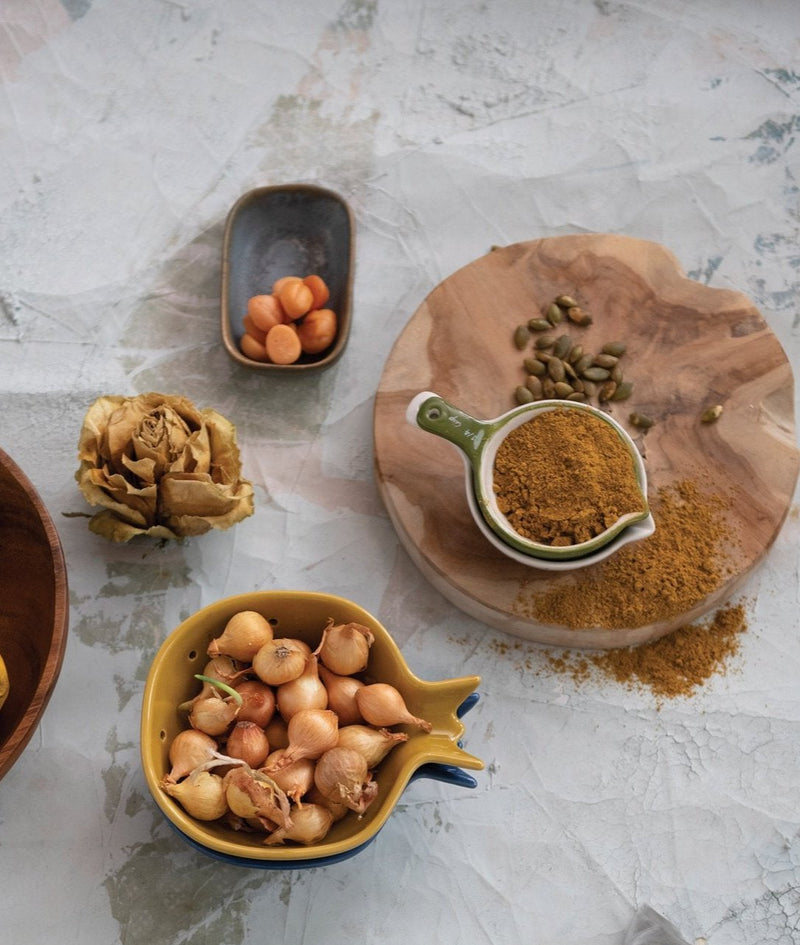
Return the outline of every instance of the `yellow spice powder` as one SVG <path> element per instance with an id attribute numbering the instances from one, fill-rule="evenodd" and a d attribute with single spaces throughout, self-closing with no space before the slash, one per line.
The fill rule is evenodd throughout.
<path id="1" fill-rule="evenodd" d="M 617 523 L 624 514 L 644 511 L 644 500 L 637 480 L 635 466 L 628 448 L 613 427 L 602 419 L 582 410 L 555 409 L 542 412 L 510 432 L 498 448 L 493 468 L 493 486 L 499 508 L 516 532 L 532 541 L 549 545 L 572 545 L 590 540 Z"/>
<path id="2" fill-rule="evenodd" d="M 653 536 L 625 546 L 604 561 L 583 571 L 577 571 L 542 591 L 530 582 L 523 585 L 512 607 L 516 613 L 544 624 L 558 625 L 570 628 L 636 628 L 684 614 L 719 587 L 729 571 L 728 552 L 734 540 L 724 517 L 729 504 L 719 496 L 707 494 L 691 479 L 661 489 L 650 506 L 657 526 Z"/>
<path id="3" fill-rule="evenodd" d="M 741 635 L 747 629 L 744 605 L 736 604 L 722 607 L 707 621 L 685 626 L 655 641 L 633 648 L 611 650 L 598 654 L 573 654 L 568 651 L 559 655 L 547 654 L 548 666 L 552 671 L 570 676 L 578 685 L 590 678 L 593 670 L 630 688 L 648 689 L 659 699 L 689 696 L 713 675 L 725 673 L 731 659 L 738 653 Z"/>

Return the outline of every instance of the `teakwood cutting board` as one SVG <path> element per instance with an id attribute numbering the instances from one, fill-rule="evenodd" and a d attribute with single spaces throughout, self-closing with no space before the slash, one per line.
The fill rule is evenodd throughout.
<path id="1" fill-rule="evenodd" d="M 548 238 L 497 248 L 449 276 L 430 293 L 407 324 L 390 353 L 376 395 L 374 410 L 375 469 L 379 490 L 404 548 L 433 585 L 463 612 L 499 630 L 538 643 L 569 647 L 607 648 L 643 644 L 704 616 L 731 598 L 771 547 L 788 513 L 800 467 L 795 435 L 792 370 L 782 347 L 750 300 L 739 292 L 707 287 L 686 277 L 673 255 L 657 243 L 603 234 Z M 433 391 L 477 418 L 494 418 L 514 406 L 513 390 L 524 381 L 523 356 L 511 342 L 515 327 L 535 316 L 559 293 L 573 295 L 594 318 L 590 327 L 560 326 L 593 352 L 612 339 L 626 341 L 625 377 L 635 384 L 631 400 L 612 405 L 611 414 L 631 432 L 645 455 L 650 496 L 690 474 L 704 478 L 733 500 L 726 516 L 736 538 L 728 552 L 732 563 L 722 583 L 703 600 L 688 600 L 683 612 L 636 627 L 557 626 L 539 623 L 519 604 L 520 595 L 547 589 L 601 567 L 600 563 L 566 577 L 512 562 L 491 546 L 472 520 L 465 495 L 464 462 L 458 448 L 406 422 L 406 405 L 419 391 Z M 633 409 L 656 421 L 645 436 L 628 422 Z M 721 403 L 725 411 L 714 425 L 698 422 L 703 408 Z"/>

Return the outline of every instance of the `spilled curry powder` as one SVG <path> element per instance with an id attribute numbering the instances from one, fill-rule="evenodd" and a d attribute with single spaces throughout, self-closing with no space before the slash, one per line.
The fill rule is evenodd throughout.
<path id="1" fill-rule="evenodd" d="M 736 543 L 724 516 L 729 504 L 723 497 L 703 491 L 695 481 L 689 479 L 661 488 L 650 506 L 657 527 L 651 537 L 625 545 L 607 559 L 583 571 L 574 571 L 541 590 L 531 581 L 523 584 L 513 604 L 514 612 L 544 624 L 577 628 L 632 629 L 676 617 L 687 612 L 717 589 L 731 572 L 730 553 Z"/>
<path id="2" fill-rule="evenodd" d="M 742 604 L 722 606 L 709 620 L 686 626 L 650 643 L 631 648 L 612 650 L 590 655 L 567 652 L 557 656 L 547 653 L 549 669 L 569 676 L 579 684 L 590 678 L 594 670 L 630 688 L 648 689 L 660 700 L 690 695 L 713 675 L 725 672 L 730 659 L 737 654 L 741 635 L 746 629 L 745 610 Z"/>

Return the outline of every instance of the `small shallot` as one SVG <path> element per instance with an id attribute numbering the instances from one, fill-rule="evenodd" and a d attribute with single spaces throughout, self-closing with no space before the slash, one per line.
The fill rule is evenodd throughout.
<path id="1" fill-rule="evenodd" d="M 207 663 L 202 674 L 210 679 L 233 685 L 237 678 L 239 670 L 233 659 L 227 655 L 219 655 L 211 658 Z"/>
<path id="2" fill-rule="evenodd" d="M 370 769 L 375 768 L 397 744 L 408 740 L 408 735 L 402 732 L 391 732 L 385 728 L 377 729 L 367 725 L 352 724 L 347 726 L 340 727 L 337 745 L 354 749 L 363 755 Z"/>
<path id="3" fill-rule="evenodd" d="M 347 816 L 350 811 L 346 804 L 341 801 L 334 798 L 329 798 L 324 795 L 316 785 L 313 785 L 304 798 L 304 804 L 311 803 L 318 804 L 327 808 L 332 814 L 334 821 L 338 821 Z"/>
<path id="4" fill-rule="evenodd" d="M 277 687 L 277 707 L 281 715 L 287 722 L 301 709 L 312 708 L 325 709 L 328 705 L 328 691 L 320 679 L 318 661 L 316 656 L 312 654 L 307 658 L 304 670 L 298 677 L 282 684 Z"/>
<path id="5" fill-rule="evenodd" d="M 259 771 L 255 771 L 245 767 L 238 767 L 228 772 L 223 780 L 227 805 L 233 813 L 251 823 L 257 821 L 265 830 L 270 831 L 280 826 L 284 827 L 291 824 L 289 799 L 271 778 Z"/>
<path id="6" fill-rule="evenodd" d="M 305 667 L 306 660 L 311 651 L 307 644 L 300 640 L 288 638 L 281 638 L 271 640 L 260 648 L 253 658 L 252 665 L 253 670 L 262 681 L 270 685 L 277 686 L 296 678 L 301 675 Z"/>
<path id="7" fill-rule="evenodd" d="M 328 697 L 328 707 L 338 715 L 340 725 L 345 725 L 364 722 L 358 707 L 355 696 L 358 689 L 363 688 L 364 684 L 361 680 L 351 676 L 342 676 L 331 671 L 324 666 L 320 665 L 319 670 L 320 676 L 326 688 Z"/>
<path id="8" fill-rule="evenodd" d="M 175 783 L 190 774 L 196 767 L 213 758 L 218 746 L 216 741 L 209 735 L 193 728 L 181 730 L 174 738 L 169 746 L 169 759 L 171 766 L 171 770 L 165 777 L 165 781 Z"/>
<path id="9" fill-rule="evenodd" d="M 256 652 L 266 643 L 273 639 L 272 625 L 259 613 L 252 611 L 240 611 L 232 616 L 226 624 L 221 635 L 211 641 L 208 647 L 208 655 L 213 657 L 224 654 L 242 662 L 251 662 Z"/>
<path id="10" fill-rule="evenodd" d="M 272 688 L 259 680 L 245 680 L 235 687 L 242 699 L 242 705 L 237 719 L 241 721 L 250 721 L 265 729 L 273 717 L 275 709 L 275 695 Z"/>
<path id="11" fill-rule="evenodd" d="M 432 727 L 431 723 L 423 719 L 415 717 L 408 709 L 400 692 L 392 685 L 385 683 L 375 683 L 366 686 L 358 691 L 356 695 L 357 703 L 363 717 L 369 724 L 382 727 L 398 724 L 412 724 L 427 732 L 431 731 Z"/>
<path id="12" fill-rule="evenodd" d="M 342 802 L 361 816 L 377 795 L 378 784 L 370 778 L 367 762 L 363 755 L 354 749 L 343 747 L 334 747 L 323 754 L 317 762 L 315 769 L 315 784 L 324 795 Z"/>
<path id="13" fill-rule="evenodd" d="M 334 625 L 332 617 L 323 632 L 321 641 L 316 651 L 322 663 L 333 672 L 343 676 L 360 672 L 366 668 L 369 656 L 369 650 L 374 641 L 374 635 L 370 629 L 356 622 Z"/>
<path id="14" fill-rule="evenodd" d="M 160 786 L 167 794 L 175 798 L 189 815 L 197 820 L 208 821 L 215 820 L 224 815 L 227 808 L 226 794 L 222 777 L 207 771 L 199 770 L 178 783 L 162 781 Z"/>
<path id="15" fill-rule="evenodd" d="M 276 845 L 288 840 L 305 845 L 316 843 L 322 840 L 328 833 L 334 821 L 333 815 L 330 810 L 323 806 L 315 804 L 307 804 L 301 808 L 297 808 L 292 814 L 292 822 L 290 827 L 279 827 L 264 840 L 265 845 Z"/>
<path id="16" fill-rule="evenodd" d="M 287 748 L 289 744 L 288 730 L 288 726 L 286 722 L 277 712 L 265 727 L 265 732 L 269 741 L 271 750 Z"/>
<path id="17" fill-rule="evenodd" d="M 189 717 L 189 721 L 192 727 L 211 736 L 219 736 L 224 734 L 236 718 L 240 707 L 232 700 L 223 699 L 217 696 L 211 696 L 199 700 L 192 707 Z"/>
<path id="18" fill-rule="evenodd" d="M 249 721 L 237 721 L 228 736 L 226 744 L 226 751 L 229 756 L 245 761 L 251 768 L 258 768 L 265 760 L 269 752 L 269 745 L 268 738 L 262 729 L 254 723 Z"/>
<path id="19" fill-rule="evenodd" d="M 302 807 L 302 798 L 310 789 L 314 782 L 314 772 L 315 762 L 308 758 L 300 759 L 283 767 L 279 767 L 277 763 L 284 753 L 285 749 L 278 749 L 270 753 L 260 770 L 265 774 L 271 777 L 290 799 Z"/>
<path id="20" fill-rule="evenodd" d="M 190 711 L 194 703 L 210 696 L 219 694 L 219 689 L 214 685 L 215 681 L 230 685 L 234 684 L 239 670 L 231 658 L 227 656 L 217 656 L 207 662 L 202 675 L 203 683 L 201 690 L 194 698 L 181 704 L 179 708 L 184 711 Z"/>
<path id="21" fill-rule="evenodd" d="M 301 709 L 289 720 L 287 728 L 289 743 L 283 755 L 275 764 L 276 768 L 283 767 L 300 759 L 307 758 L 315 761 L 325 752 L 336 745 L 338 736 L 338 720 L 334 712 L 326 709 L 311 709 Z"/>

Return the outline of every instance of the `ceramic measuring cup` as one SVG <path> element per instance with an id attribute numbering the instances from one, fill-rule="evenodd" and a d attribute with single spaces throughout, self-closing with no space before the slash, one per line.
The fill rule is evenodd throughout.
<path id="1" fill-rule="evenodd" d="M 475 522 L 488 540 L 506 555 L 529 566 L 553 570 L 568 570 L 593 564 L 607 557 L 624 545 L 654 534 L 655 524 L 647 502 L 646 472 L 642 458 L 628 433 L 609 415 L 588 404 L 558 400 L 545 400 L 519 406 L 491 420 L 478 420 L 433 392 L 425 391 L 415 396 L 407 407 L 406 418 L 412 425 L 445 439 L 458 447 L 464 460 L 467 499 Z M 505 515 L 499 509 L 493 487 L 494 463 L 498 448 L 508 434 L 543 411 L 566 410 L 584 411 L 608 424 L 616 433 L 629 452 L 642 499 L 642 509 L 622 516 L 610 527 L 590 540 L 567 546 L 553 546 L 532 541 L 514 530 Z"/>

